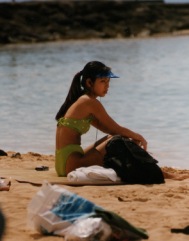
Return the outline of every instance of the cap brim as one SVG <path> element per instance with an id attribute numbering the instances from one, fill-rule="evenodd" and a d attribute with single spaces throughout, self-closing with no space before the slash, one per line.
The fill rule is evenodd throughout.
<path id="1" fill-rule="evenodd" d="M 110 71 L 107 77 L 112 78 L 118 78 L 120 77 L 111 72 Z"/>
<path id="2" fill-rule="evenodd" d="M 109 72 L 106 74 L 100 74 L 95 77 L 99 78 L 105 77 L 108 78 L 118 78 L 120 77 L 116 75 L 110 71 L 111 72 Z"/>

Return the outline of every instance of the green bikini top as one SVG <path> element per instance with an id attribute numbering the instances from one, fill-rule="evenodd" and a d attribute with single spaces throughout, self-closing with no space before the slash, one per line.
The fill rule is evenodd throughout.
<path id="1" fill-rule="evenodd" d="M 81 119 L 76 119 L 72 118 L 62 117 L 59 119 L 58 118 L 57 126 L 65 126 L 70 128 L 76 131 L 80 134 L 84 134 L 90 129 L 90 125 L 93 119 L 93 116 L 91 116 Z"/>

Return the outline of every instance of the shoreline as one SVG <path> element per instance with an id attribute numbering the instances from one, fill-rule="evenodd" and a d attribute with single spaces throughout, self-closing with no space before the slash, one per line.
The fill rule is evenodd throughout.
<path id="1" fill-rule="evenodd" d="M 123 40 L 127 41 L 137 40 L 154 39 L 171 38 L 178 37 L 187 37 L 189 36 L 189 32 L 188 30 L 186 31 L 178 31 L 174 33 L 161 34 L 157 34 L 152 36 L 145 36 L 125 38 L 110 38 L 106 39 L 98 38 L 77 39 L 66 39 L 52 40 L 41 42 L 16 42 L 5 44 L 0 43 L 0 47 L 1 49 L 15 47 L 28 46 L 32 45 L 36 46 L 38 45 L 40 46 L 46 44 L 55 44 L 70 43 L 74 42 L 91 41 L 110 41 Z"/>
<path id="2" fill-rule="evenodd" d="M 170 36 L 189 35 L 188 17 L 189 13 L 189 4 L 184 4 L 180 5 L 159 3 L 140 3 L 120 1 L 90 1 L 90 5 L 85 1 L 44 1 L 40 2 L 3 3 L 0 3 L 0 23 L 2 27 L 0 35 L 0 44 L 5 45 L 15 43 L 41 43 L 55 41 L 91 39 L 117 39 L 121 38 L 125 39 Z"/>
<path id="3" fill-rule="evenodd" d="M 14 161 L 20 162 L 23 164 L 21 165 L 19 165 L 15 168 L 19 167 L 17 168 L 23 167 L 23 168 L 27 167 L 27 162 L 29 157 L 33 163 L 32 162 L 31 168 L 33 168 L 36 166 L 32 165 L 35 164 L 39 162 L 40 160 L 41 164 L 41 165 L 45 165 L 49 164 L 50 169 L 51 168 L 54 168 L 55 155 L 53 154 L 45 154 L 37 152 L 31 151 L 23 153 L 14 151 L 8 151 L 6 152 L 2 150 L 0 150 L 0 168 L 1 166 L 1 161 L 6 160 L 9 162 L 11 168 L 11 164 L 14 164 Z M 179 174 L 189 174 L 189 169 L 183 168 L 179 168 L 168 166 L 161 166 L 162 169 L 167 172 Z M 26 167 L 24 164 L 26 161 Z M 4 154 L 1 153 L 5 152 L 4 153 Z M 7 168 L 9 166 L 8 164 Z"/>

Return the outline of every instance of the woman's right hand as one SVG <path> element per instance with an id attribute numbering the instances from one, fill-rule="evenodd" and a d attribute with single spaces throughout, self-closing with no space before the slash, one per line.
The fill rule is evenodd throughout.
<path id="1" fill-rule="evenodd" d="M 147 150 L 147 142 L 143 136 L 137 133 L 135 133 L 134 138 L 132 138 L 134 142 L 144 149 L 145 150 Z"/>

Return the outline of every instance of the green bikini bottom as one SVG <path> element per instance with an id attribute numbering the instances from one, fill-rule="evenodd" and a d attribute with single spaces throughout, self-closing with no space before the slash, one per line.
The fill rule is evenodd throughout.
<path id="1" fill-rule="evenodd" d="M 55 168 L 58 176 L 66 176 L 66 163 L 69 156 L 71 154 L 75 152 L 77 152 L 83 154 L 84 154 L 84 152 L 80 145 L 74 144 L 70 144 L 72 145 L 68 145 L 60 149 L 56 150 L 55 155 Z"/>

